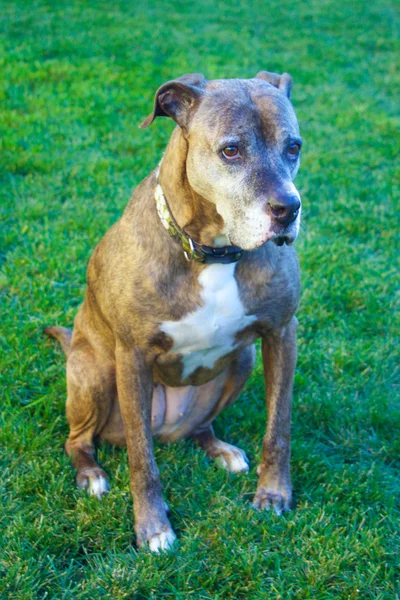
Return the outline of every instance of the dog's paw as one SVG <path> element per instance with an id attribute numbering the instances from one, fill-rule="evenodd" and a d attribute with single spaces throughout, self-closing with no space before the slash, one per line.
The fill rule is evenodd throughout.
<path id="1" fill-rule="evenodd" d="M 247 473 L 249 470 L 249 462 L 244 451 L 234 446 L 218 440 L 218 444 L 213 449 L 213 456 L 212 456 L 218 465 L 225 470 L 232 473 Z"/>
<path id="2" fill-rule="evenodd" d="M 162 552 L 170 551 L 176 540 L 176 536 L 171 528 L 158 534 L 153 535 L 148 541 L 148 545 L 151 552 L 158 554 Z"/>
<path id="3" fill-rule="evenodd" d="M 95 496 L 100 500 L 110 489 L 110 485 L 108 481 L 106 473 L 99 467 L 95 468 L 85 468 L 79 471 L 76 478 L 77 485 L 81 488 L 87 490 L 90 495 Z"/>
<path id="4" fill-rule="evenodd" d="M 259 486 L 256 493 L 252 504 L 255 509 L 260 511 L 263 510 L 273 510 L 277 515 L 281 515 L 282 513 L 291 510 L 292 496 L 290 488 L 279 490 L 275 490 L 261 486 Z"/>
<path id="5" fill-rule="evenodd" d="M 137 545 L 140 549 L 149 551 L 157 554 L 168 551 L 172 548 L 176 540 L 176 536 L 166 515 L 163 510 L 166 504 L 162 499 L 160 505 L 151 506 L 144 510 L 141 518 L 137 516 L 135 525 Z"/>

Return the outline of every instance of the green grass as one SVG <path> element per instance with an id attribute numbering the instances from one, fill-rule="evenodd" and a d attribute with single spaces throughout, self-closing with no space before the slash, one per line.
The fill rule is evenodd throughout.
<path id="1" fill-rule="evenodd" d="M 286 0 L 187 3 L 182 1 L 56 1 L 3 2 L 0 17 L 0 236 L 1 366 L 0 599 L 98 599 L 103 598 L 284 599 L 399 598 L 399 502 L 400 410 L 396 345 L 396 274 L 399 265 L 398 224 L 399 198 L 395 181 L 399 152 L 398 123 L 398 19 L 396 5 L 388 0 L 313 0 L 297 3 Z M 101 503 L 78 492 L 63 446 L 66 436 L 64 358 L 59 348 L 40 333 L 46 324 L 71 324 L 84 292 L 86 264 L 95 244 L 122 212 L 133 187 L 157 164 L 173 126 L 163 119 L 144 132 L 136 127 L 150 111 L 154 92 L 162 82 L 188 72 L 202 72 L 208 77 L 251 77 L 260 69 L 291 72 L 295 81 L 293 97 L 305 143 L 298 183 L 304 203 L 304 228 L 297 246 L 304 276 L 300 316 L 299 357 L 294 396 L 292 470 L 298 509 L 285 517 L 256 513 L 250 508 L 265 421 L 261 362 L 239 401 L 217 419 L 216 432 L 247 450 L 252 466 L 251 475 L 232 477 L 217 469 L 189 442 L 156 447 L 156 456 L 180 545 L 172 554 L 159 557 L 136 552 L 126 451 L 103 447 L 99 457 L 112 478 L 112 493 Z"/>

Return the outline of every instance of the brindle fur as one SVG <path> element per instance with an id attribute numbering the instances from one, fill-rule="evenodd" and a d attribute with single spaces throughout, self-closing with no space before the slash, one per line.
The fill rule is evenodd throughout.
<path id="1" fill-rule="evenodd" d="M 86 488 L 92 479 L 106 476 L 95 460 L 94 438 L 99 437 L 128 448 L 137 538 L 139 546 L 157 540 L 163 533 L 173 535 L 162 498 L 159 476 L 153 453 L 151 422 L 152 396 L 156 386 L 196 386 L 194 411 L 168 439 L 193 436 L 213 459 L 222 453 L 223 443 L 215 438 L 211 423 L 220 411 L 237 398 L 251 372 L 254 362 L 253 342 L 261 337 L 267 391 L 268 425 L 263 444 L 258 487 L 254 501 L 256 508 L 274 508 L 278 512 L 289 508 L 291 502 L 290 459 L 290 421 L 292 386 L 296 357 L 296 321 L 294 314 L 298 304 L 300 284 L 298 264 L 294 249 L 289 245 L 278 246 L 270 242 L 249 249 L 237 265 L 235 275 L 241 299 L 247 314 L 256 316 L 256 321 L 237 335 L 235 348 L 217 361 L 212 369 L 200 367 L 183 381 L 181 356 L 172 352 L 172 339 L 159 329 L 162 322 L 178 320 L 201 305 L 201 287 L 197 278 L 205 266 L 185 259 L 181 248 L 172 240 L 159 220 L 154 199 L 157 171 L 153 171 L 136 189 L 122 217 L 108 232 L 95 249 L 88 266 L 86 296 L 76 317 L 72 337 L 62 328 L 50 327 L 47 332 L 61 340 L 67 353 L 67 415 L 71 430 L 66 446 L 76 469 L 78 484 Z M 157 115 L 172 116 L 178 124 L 172 135 L 159 171 L 159 180 L 177 223 L 199 242 L 212 246 L 218 236 L 225 235 L 223 218 L 217 211 L 214 190 L 206 174 L 207 168 L 219 168 L 209 141 L 230 130 L 256 133 L 258 147 L 249 173 L 244 173 L 242 195 L 231 200 L 238 205 L 235 224 L 240 226 L 240 216 L 256 197 L 282 194 L 285 182 L 295 177 L 278 161 L 277 146 L 289 130 L 298 135 L 297 121 L 288 99 L 291 82 L 290 77 L 262 72 L 256 79 L 207 81 L 201 76 L 187 76 L 164 85 L 157 93 L 154 113 L 144 122 L 146 127 Z M 155 549 L 170 545 L 157 542 Z"/>

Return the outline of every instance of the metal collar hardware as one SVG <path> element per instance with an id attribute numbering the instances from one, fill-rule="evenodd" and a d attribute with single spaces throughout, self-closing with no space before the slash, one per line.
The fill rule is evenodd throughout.
<path id="1" fill-rule="evenodd" d="M 163 225 L 175 242 L 179 244 L 183 249 L 186 260 L 190 262 L 195 261 L 202 263 L 209 264 L 220 263 L 227 264 L 239 261 L 242 257 L 244 252 L 241 248 L 235 246 L 213 247 L 200 244 L 195 241 L 178 226 L 170 210 L 163 192 L 161 185 L 157 182 L 155 190 L 155 199 L 158 214 Z"/>

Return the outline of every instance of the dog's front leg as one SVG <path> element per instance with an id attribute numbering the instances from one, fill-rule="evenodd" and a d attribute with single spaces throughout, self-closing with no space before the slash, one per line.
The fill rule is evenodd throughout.
<path id="1" fill-rule="evenodd" d="M 175 536 L 166 514 L 166 506 L 161 495 L 161 487 L 158 470 L 154 459 L 151 426 L 151 414 L 153 387 L 153 381 L 152 368 L 141 351 L 135 348 L 129 347 L 121 343 L 117 343 L 116 356 L 117 386 L 121 412 L 124 424 L 129 459 L 131 487 L 134 503 L 135 527 L 138 546 L 149 545 L 150 549 L 155 552 L 168 549 L 174 542 Z"/>
<path id="2" fill-rule="evenodd" d="M 263 337 L 262 342 L 262 352 L 267 395 L 268 422 L 266 433 L 263 440 L 262 457 L 258 472 L 259 476 L 259 482 L 253 505 L 259 509 L 273 509 L 279 514 L 284 510 L 289 510 L 292 502 L 292 488 L 290 474 L 290 435 L 293 380 L 297 354 L 296 345 L 297 318 L 293 317 L 289 324 L 284 328 Z"/>

